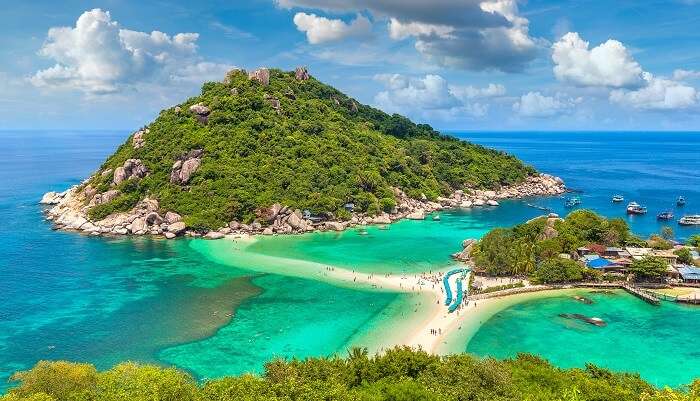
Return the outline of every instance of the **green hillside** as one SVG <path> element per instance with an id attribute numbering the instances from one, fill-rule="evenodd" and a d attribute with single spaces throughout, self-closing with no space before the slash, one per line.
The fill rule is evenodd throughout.
<path id="1" fill-rule="evenodd" d="M 232 220 L 251 221 L 258 210 L 276 203 L 342 218 L 346 217 L 343 204 L 353 202 L 357 210 L 372 214 L 393 208 L 395 199 L 392 187 L 399 187 L 414 199 L 424 195 L 429 199 L 465 188 L 495 188 L 520 181 L 536 172 L 512 156 L 442 135 L 426 124 L 415 124 L 400 115 L 390 115 L 356 101 L 311 77 L 295 78 L 295 73 L 272 69 L 267 85 L 251 78 L 243 71 L 231 71 L 224 82 L 211 82 L 204 84 L 200 95 L 163 111 L 137 138 L 131 137 L 105 162 L 89 183 L 99 194 L 116 188 L 120 195 L 90 209 L 90 218 L 99 219 L 113 212 L 127 210 L 146 196 L 157 199 L 161 209 L 180 213 L 189 227 L 214 229 Z M 129 159 L 139 159 L 148 173 L 134 175 L 132 179 L 116 180 L 113 173 Z M 187 163 L 188 153 L 199 156 L 187 168 L 198 165 L 185 182 L 179 182 L 179 169 L 173 174 L 173 166 L 178 159 Z"/>

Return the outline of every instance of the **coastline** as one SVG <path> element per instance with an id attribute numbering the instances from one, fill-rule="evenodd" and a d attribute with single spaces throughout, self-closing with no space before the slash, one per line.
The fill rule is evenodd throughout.
<path id="1" fill-rule="evenodd" d="M 278 235 L 299 234 L 320 231 L 343 231 L 349 228 L 370 225 L 387 225 L 404 219 L 423 220 L 432 212 L 460 208 L 497 207 L 500 200 L 562 195 L 567 190 L 562 178 L 544 174 L 527 177 L 523 182 L 495 190 L 456 190 L 448 197 L 439 197 L 435 200 L 409 198 L 401 189 L 393 188 L 397 206 L 390 213 L 384 212 L 375 216 L 352 212 L 350 220 L 328 220 L 314 222 L 300 211 L 280 204 L 273 204 L 249 225 L 232 220 L 225 226 L 214 230 L 204 231 L 193 230 L 184 223 L 183 217 L 173 211 L 162 210 L 157 199 L 143 198 L 131 211 L 114 213 L 98 221 L 91 220 L 88 213 L 92 207 L 111 201 L 116 194 L 112 190 L 101 195 L 88 185 L 90 178 L 60 193 L 52 192 L 45 193 L 39 203 L 51 207 L 45 210 L 46 219 L 52 223 L 54 229 L 79 232 L 95 236 L 149 235 L 171 239 L 181 236 L 200 237 L 208 239 L 219 239 L 232 234 L 263 235 Z"/>

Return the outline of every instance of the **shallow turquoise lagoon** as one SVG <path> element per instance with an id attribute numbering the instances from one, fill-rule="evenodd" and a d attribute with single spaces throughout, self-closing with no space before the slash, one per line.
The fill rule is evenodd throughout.
<path id="1" fill-rule="evenodd" d="M 700 327 L 700 307 L 664 302 L 659 306 L 652 306 L 619 290 L 610 295 L 583 291 L 579 293 L 595 301 L 590 306 L 567 296 L 530 300 L 504 309 L 485 322 L 466 347 L 466 351 L 474 354 L 501 358 L 512 357 L 521 352 L 537 354 L 562 367 L 583 367 L 589 362 L 618 371 L 635 371 L 654 384 L 676 386 L 688 383 L 700 375 L 700 350 L 696 341 Z M 558 317 L 562 313 L 578 313 L 591 317 L 600 317 L 608 324 L 604 327 L 598 327 L 579 321 Z"/>

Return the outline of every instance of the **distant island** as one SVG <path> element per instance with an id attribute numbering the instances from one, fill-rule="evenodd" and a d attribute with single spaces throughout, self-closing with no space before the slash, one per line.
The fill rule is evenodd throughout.
<path id="1" fill-rule="evenodd" d="M 202 94 L 161 112 L 157 120 L 137 131 L 85 181 L 62 193 L 48 192 L 40 203 L 54 205 L 46 214 L 57 228 L 82 231 L 94 235 L 162 235 L 168 238 L 184 235 L 218 238 L 230 233 L 284 234 L 321 230 L 341 230 L 355 224 L 387 224 L 402 218 L 422 219 L 429 212 L 449 207 L 497 206 L 500 199 L 559 194 L 566 190 L 561 179 L 539 173 L 511 155 L 443 135 L 426 124 L 416 124 L 397 114 L 390 115 L 359 102 L 312 77 L 304 66 L 290 72 L 263 68 L 250 72 L 231 70 L 222 81 L 203 84 Z"/>

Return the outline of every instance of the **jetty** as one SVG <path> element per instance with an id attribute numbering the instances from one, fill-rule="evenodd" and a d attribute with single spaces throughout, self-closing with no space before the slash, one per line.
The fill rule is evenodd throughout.
<path id="1" fill-rule="evenodd" d="M 656 306 L 660 305 L 660 301 L 658 297 L 653 292 L 642 289 L 638 287 L 634 287 L 630 285 L 626 284 L 621 287 L 629 293 L 643 300 L 648 303 Z"/>

